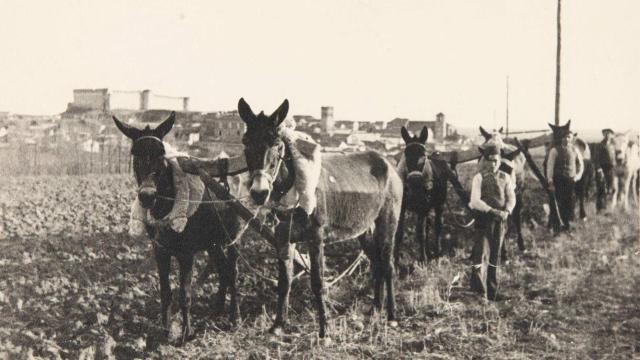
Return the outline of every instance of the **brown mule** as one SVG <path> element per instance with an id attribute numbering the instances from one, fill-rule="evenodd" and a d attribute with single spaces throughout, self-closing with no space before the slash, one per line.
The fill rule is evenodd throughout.
<path id="1" fill-rule="evenodd" d="M 371 262 L 374 287 L 374 307 L 381 310 L 383 299 L 383 288 L 386 283 L 386 303 L 387 317 L 393 320 L 395 316 L 394 279 L 394 237 L 400 212 L 403 188 L 402 181 L 393 167 L 384 157 L 374 151 L 348 154 L 324 154 L 319 181 L 315 194 L 317 198 L 317 206 L 310 216 L 300 208 L 294 209 L 294 226 L 301 229 L 294 238 L 289 238 L 288 225 L 285 220 L 275 229 L 279 248 L 278 307 L 272 331 L 279 331 L 287 325 L 289 295 L 292 278 L 292 256 L 294 243 L 298 241 L 310 241 L 311 269 L 311 283 L 319 318 L 319 336 L 324 337 L 327 332 L 327 318 L 325 305 L 324 270 L 324 244 L 327 239 L 349 239 L 357 237 Z M 240 99 L 238 106 L 239 114 L 248 126 L 243 138 L 245 158 L 251 175 L 250 192 L 253 201 L 259 206 L 272 203 L 283 194 L 291 190 L 295 171 L 289 161 L 291 151 L 279 128 L 288 113 L 287 99 L 270 117 L 261 112 L 256 116 L 244 99 Z M 373 236 L 364 236 L 372 228 Z M 284 164 L 278 167 L 281 160 Z"/>

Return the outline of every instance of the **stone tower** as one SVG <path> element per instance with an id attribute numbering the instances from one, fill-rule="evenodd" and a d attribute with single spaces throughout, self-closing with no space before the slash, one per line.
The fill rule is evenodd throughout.
<path id="1" fill-rule="evenodd" d="M 329 134 L 333 133 L 334 129 L 335 121 L 333 116 L 334 110 L 335 109 L 331 106 L 322 106 L 321 109 L 321 123 L 322 131 L 325 133 L 329 133 Z"/>

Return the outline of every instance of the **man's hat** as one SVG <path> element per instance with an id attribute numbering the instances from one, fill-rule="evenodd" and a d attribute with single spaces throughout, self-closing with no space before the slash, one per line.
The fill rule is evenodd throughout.
<path id="1" fill-rule="evenodd" d="M 613 135 L 614 133 L 614 131 L 613 130 L 609 128 L 604 128 L 606 129 L 602 129 L 602 132 L 603 136 L 606 136 L 607 133 L 609 133 Z"/>

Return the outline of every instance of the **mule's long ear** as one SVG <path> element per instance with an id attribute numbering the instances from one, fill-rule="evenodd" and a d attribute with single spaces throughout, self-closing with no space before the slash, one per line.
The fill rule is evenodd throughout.
<path id="1" fill-rule="evenodd" d="M 498 133 L 503 134 L 504 127 L 503 129 L 503 127 L 499 127 L 501 128 L 498 130 Z"/>
<path id="2" fill-rule="evenodd" d="M 175 118 L 176 116 L 175 112 L 171 112 L 171 113 L 167 119 L 165 120 L 160 124 L 153 130 L 155 136 L 161 139 L 168 134 L 171 130 L 175 122 Z"/>
<path id="3" fill-rule="evenodd" d="M 479 128 L 481 135 L 486 139 L 484 140 L 489 140 L 492 136 L 481 126 L 479 126 Z"/>
<path id="4" fill-rule="evenodd" d="M 138 129 L 129 125 L 122 123 L 116 116 L 112 116 L 113 119 L 115 124 L 120 131 L 126 136 L 134 141 L 141 136 L 142 131 Z"/>
<path id="5" fill-rule="evenodd" d="M 241 118 L 244 122 L 248 124 L 254 122 L 256 118 L 256 117 L 254 113 L 250 107 L 244 99 L 245 98 L 241 98 L 238 103 L 238 111 Z"/>
<path id="6" fill-rule="evenodd" d="M 283 103 L 272 113 L 270 117 L 273 122 L 275 126 L 279 126 L 285 119 L 287 115 L 289 108 L 289 103 L 287 99 L 285 99 Z"/>
<path id="7" fill-rule="evenodd" d="M 428 138 L 428 128 L 425 126 L 424 126 L 419 135 L 418 140 L 421 143 L 426 143 L 426 142 Z"/>
<path id="8" fill-rule="evenodd" d="M 401 135 L 406 144 L 407 143 L 411 142 L 412 138 L 408 132 L 406 128 L 407 127 L 402 126 L 401 131 Z"/>

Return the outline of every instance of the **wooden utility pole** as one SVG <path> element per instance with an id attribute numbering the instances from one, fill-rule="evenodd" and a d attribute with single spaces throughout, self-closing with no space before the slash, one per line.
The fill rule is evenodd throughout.
<path id="1" fill-rule="evenodd" d="M 507 75 L 506 86 L 506 135 L 508 138 L 509 134 L 509 78 Z"/>
<path id="2" fill-rule="evenodd" d="M 555 125 L 558 126 L 559 125 L 560 97 L 560 85 L 561 63 L 561 0 L 557 0 L 557 39 L 556 74 L 556 80 L 555 103 Z"/>

